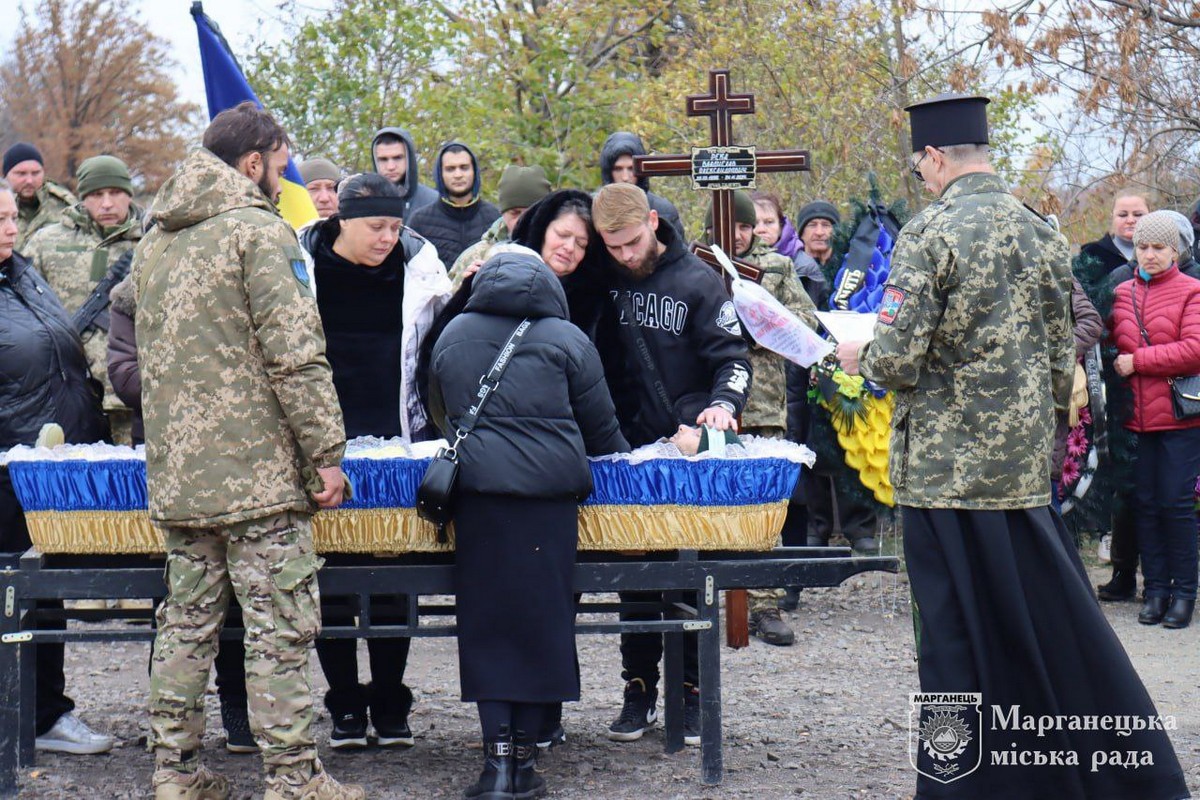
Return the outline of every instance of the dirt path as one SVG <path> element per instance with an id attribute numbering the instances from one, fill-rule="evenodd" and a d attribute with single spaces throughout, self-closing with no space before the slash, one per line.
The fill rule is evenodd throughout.
<path id="1" fill-rule="evenodd" d="M 755 641 L 746 650 L 722 650 L 726 781 L 718 788 L 700 784 L 698 750 L 664 756 L 660 728 L 636 743 L 612 744 L 602 734 L 621 704 L 617 639 L 589 635 L 578 640 L 583 673 L 583 701 L 567 706 L 565 721 L 570 741 L 544 761 L 553 796 L 561 800 L 589 798 L 910 798 L 915 780 L 907 761 L 908 692 L 917 690 L 911 621 L 904 578 L 863 575 L 836 589 L 805 591 L 800 610 L 787 616 L 798 632 L 797 646 L 780 649 Z M 335 776 L 364 783 L 371 799 L 458 798 L 474 777 L 480 757 L 474 707 L 459 703 L 454 642 L 425 639 L 414 645 L 407 678 L 418 698 L 411 720 L 418 746 L 405 752 L 372 750 L 336 755 L 327 749 L 328 717 L 321 714 L 317 735 L 327 765 Z M 85 720 L 120 737 L 120 746 L 108 755 L 92 757 L 42 756 L 36 769 L 23 771 L 21 798 L 89 798 L 100 799 L 148 798 L 152 759 L 144 748 L 147 644 L 77 645 L 68 648 L 67 682 Z M 1180 727 L 1172 737 L 1192 790 L 1200 795 L 1200 624 L 1181 632 L 1136 624 L 1137 604 L 1105 604 L 1105 610 L 1164 715 L 1176 715 Z M 205 762 L 234 780 L 236 799 L 261 796 L 260 766 L 256 757 L 226 755 L 214 695 L 210 700 Z M 324 686 L 314 659 L 314 676 Z"/>

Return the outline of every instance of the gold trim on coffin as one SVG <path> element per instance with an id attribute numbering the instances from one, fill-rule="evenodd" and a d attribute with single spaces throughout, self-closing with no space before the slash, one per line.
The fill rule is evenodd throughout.
<path id="1" fill-rule="evenodd" d="M 748 506 L 614 505 L 580 507 L 579 550 L 634 551 L 692 549 L 727 550 L 768 550 L 776 544 L 787 510 L 787 501 Z M 163 552 L 162 538 L 144 512 L 46 511 L 25 514 L 32 541 L 44 553 L 102 554 L 151 554 Z M 412 508 L 325 510 L 314 516 L 314 535 L 317 552 L 384 554 L 406 552 L 440 552 L 453 550 L 453 525 L 446 545 L 437 543 L 434 526 L 421 520 Z"/>

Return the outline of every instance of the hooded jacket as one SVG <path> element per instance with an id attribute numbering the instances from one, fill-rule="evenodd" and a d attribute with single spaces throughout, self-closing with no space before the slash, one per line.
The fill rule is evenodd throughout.
<path id="1" fill-rule="evenodd" d="M 165 525 L 206 528 L 259 519 L 286 511 L 315 512 L 306 485 L 315 478 L 310 470 L 340 465 L 345 443 L 342 418 L 328 363 L 320 319 L 297 236 L 258 186 L 202 147 L 192 152 L 158 193 L 150 214 L 157 225 L 141 240 L 132 267 L 137 307 L 135 316 L 145 424 L 148 501 L 150 519 Z"/>
<path id="2" fill-rule="evenodd" d="M 412 136 L 406 129 L 398 127 L 385 127 L 377 131 L 372 141 L 371 149 L 373 169 L 378 172 L 375 156 L 375 147 L 382 136 L 389 135 L 398 137 L 405 145 L 407 157 L 407 168 L 402 184 L 398 187 L 405 202 L 404 217 L 406 221 L 413 213 L 435 202 L 438 198 L 437 192 L 419 182 L 418 157 Z"/>
<path id="3" fill-rule="evenodd" d="M 73 314 L 87 301 L 96 285 L 115 261 L 135 248 L 142 237 L 145 211 L 132 203 L 125 223 L 104 230 L 93 220 L 83 204 L 79 203 L 65 210 L 56 224 L 43 228 L 28 241 L 24 253 L 52 287 L 68 313 Z M 104 406 L 106 410 L 122 409 L 126 406 L 114 392 L 107 375 L 107 332 L 94 326 L 83 333 L 84 345 L 92 375 L 105 386 Z"/>
<path id="4" fill-rule="evenodd" d="M 742 412 L 750 392 L 752 375 L 747 348 L 732 300 L 720 275 L 688 250 L 670 225 L 659 223 L 655 235 L 666 246 L 651 276 L 636 282 L 628 278 L 625 268 L 609 263 L 613 286 L 609 291 L 611 301 L 598 325 L 596 339 L 621 419 L 623 432 L 635 447 L 675 433 L 680 423 L 694 425 L 698 414 L 715 403 L 727 403 L 735 416 Z M 673 407 L 668 414 L 638 352 L 631 323 L 638 326 Z M 622 309 L 621 293 L 627 296 L 634 318 L 630 321 Z"/>
<path id="5" fill-rule="evenodd" d="M 539 498 L 584 500 L 592 491 L 592 479 L 586 456 L 628 451 L 628 444 L 621 434 L 597 352 L 585 334 L 567 320 L 567 299 L 555 274 L 533 254 L 507 252 L 492 257 L 473 278 L 473 290 L 464 312 L 449 323 L 434 347 L 431 365 L 431 413 L 448 438 L 477 396 L 481 377 L 490 369 L 499 352 L 524 317 L 534 322 L 517 344 L 507 368 L 471 434 L 459 446 L 461 488 L 471 492 Z"/>
<path id="6" fill-rule="evenodd" d="M 398 415 L 401 437 L 418 441 L 429 424 L 428 414 L 416 389 L 417 359 L 424 340 L 451 294 L 451 286 L 444 267 L 432 245 L 422 237 L 405 227 L 401 232 L 400 239 L 385 263 L 389 262 L 403 272 L 401 307 L 401 334 L 399 346 L 400 385 Z M 338 216 L 335 216 L 301 230 L 300 238 L 314 295 L 318 290 L 315 266 L 316 260 L 324 260 L 328 266 L 341 261 L 330 253 L 338 228 Z"/>
<path id="7" fill-rule="evenodd" d="M 66 313 L 51 289 L 23 255 L 16 253 L 0 264 L 0 352 L 5 353 L 0 368 L 0 447 L 7 448 L 20 444 L 33 445 L 43 424 L 54 421 L 62 426 L 67 443 L 91 443 L 108 439 L 108 424 L 101 410 L 98 389 L 91 381 L 83 349 Z"/>
<path id="8" fill-rule="evenodd" d="M 602 185 L 610 185 L 613 181 L 612 173 L 616 161 L 623 156 L 645 155 L 647 151 L 640 137 L 636 134 L 629 132 L 617 132 L 610 135 L 605 141 L 601 149 L 600 162 Z M 638 176 L 636 185 L 646 192 L 650 207 L 657 212 L 658 216 L 670 223 L 680 238 L 686 241 L 683 225 L 677 208 L 666 198 L 651 192 L 649 188 L 649 179 L 645 176 Z"/>
<path id="9" fill-rule="evenodd" d="M 460 142 L 450 141 L 439 150 L 435 164 L 436 184 L 440 201 L 429 205 L 414 213 L 406 224 L 433 244 L 443 264 L 453 265 L 464 250 L 479 241 L 492 224 L 500 217 L 499 210 L 494 205 L 480 198 L 481 176 L 477 158 L 471 149 Z M 451 203 L 442 178 L 442 161 L 447 149 L 453 146 L 463 147 L 470 156 L 474 172 L 474 183 L 472 187 L 472 201 L 466 206 L 456 206 Z"/>

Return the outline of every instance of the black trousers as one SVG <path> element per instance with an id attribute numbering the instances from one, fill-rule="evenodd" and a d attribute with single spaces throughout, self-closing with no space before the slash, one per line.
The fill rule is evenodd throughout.
<path id="1" fill-rule="evenodd" d="M 62 715 L 75 709 L 74 701 L 65 695 L 64 659 L 65 647 L 61 644 L 41 644 L 36 646 L 36 696 L 35 727 L 37 736 L 46 733 Z M 23 511 L 15 495 L 7 468 L 0 468 L 0 552 L 21 553 L 32 546 Z M 43 621 L 38 624 L 39 629 L 60 630 L 65 629 L 65 621 Z M 63 607 L 61 601 L 42 601 L 37 608 L 59 609 Z"/>
<path id="2" fill-rule="evenodd" d="M 1139 561 L 1139 555 L 1137 535 L 1137 513 L 1135 507 L 1136 499 L 1132 490 L 1126 489 L 1121 492 L 1122 507 L 1112 513 L 1112 535 L 1110 557 L 1114 569 L 1125 571 L 1136 572 Z"/>
<path id="3" fill-rule="evenodd" d="M 834 479 L 830 476 L 817 473 L 810 473 L 807 488 L 808 512 L 808 533 L 826 543 L 839 525 L 844 536 L 851 542 L 859 538 L 875 536 L 876 531 L 876 512 L 873 506 L 839 494 L 835 496 L 836 492 Z"/>
<path id="4" fill-rule="evenodd" d="M 367 646 L 373 696 L 390 705 L 389 700 L 399 704 L 406 695 L 403 684 L 411 640 L 406 637 L 389 638 L 367 638 Z M 317 639 L 316 649 L 321 666 L 330 687 L 330 702 L 334 704 L 346 703 L 356 705 L 360 702 L 351 698 L 365 698 L 359 690 L 357 639 Z M 373 624 L 398 625 L 407 623 L 407 611 L 388 613 L 381 609 L 387 604 L 406 609 L 407 596 L 371 596 L 371 620 Z M 322 619 L 325 624 L 348 625 L 357 612 L 354 603 L 341 598 L 322 598 Z"/>
<path id="5" fill-rule="evenodd" d="M 634 679 L 642 679 L 647 689 L 656 687 L 660 678 L 659 664 L 663 655 L 663 635 L 658 633 L 633 633 L 621 635 L 622 677 L 627 682 Z M 698 636 L 694 633 L 686 633 L 684 637 L 683 660 L 684 682 L 699 687 L 698 646 Z M 622 602 L 662 602 L 663 593 L 650 591 L 629 591 L 618 593 Z M 627 612 L 620 615 L 622 621 L 662 620 L 663 614 L 655 612 Z"/>
<path id="6" fill-rule="evenodd" d="M 1200 470 L 1200 428 L 1137 433 L 1137 463 L 1135 472 L 1137 541 L 1141 559 L 1146 597 L 1195 599 L 1197 591 L 1198 551 L 1194 492 L 1197 474 Z"/>

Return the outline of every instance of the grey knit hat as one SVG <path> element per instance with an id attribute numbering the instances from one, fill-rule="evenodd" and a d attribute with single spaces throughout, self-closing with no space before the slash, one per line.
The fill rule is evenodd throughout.
<path id="1" fill-rule="evenodd" d="M 1145 244 L 1160 244 L 1177 252 L 1181 252 L 1181 238 L 1180 229 L 1171 212 L 1159 210 L 1145 215 L 1140 218 L 1134 230 L 1133 239 L 1135 247 Z"/>
<path id="2" fill-rule="evenodd" d="M 304 160 L 297 167 L 305 186 L 316 180 L 329 180 L 337 184 L 341 179 L 341 174 L 337 166 L 331 161 L 324 158 L 317 157 Z"/>
<path id="3" fill-rule="evenodd" d="M 1182 248 L 1182 251 L 1191 251 L 1195 242 L 1195 231 L 1189 218 L 1181 213 L 1171 210 L 1164 210 L 1163 213 L 1170 215 L 1175 222 L 1179 230 Z"/>
<path id="4" fill-rule="evenodd" d="M 834 205 L 824 200 L 816 200 L 802 207 L 792 222 L 798 235 L 802 235 L 806 225 L 814 219 L 825 219 L 829 221 L 835 226 L 841 223 L 840 215 Z"/>

